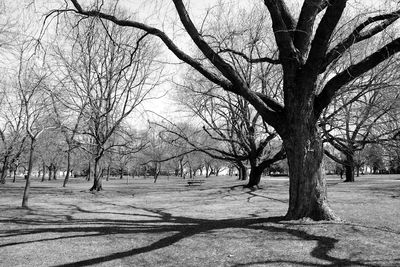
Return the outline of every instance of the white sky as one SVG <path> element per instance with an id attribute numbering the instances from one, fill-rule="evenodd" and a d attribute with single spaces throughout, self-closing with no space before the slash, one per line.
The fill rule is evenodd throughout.
<path id="1" fill-rule="evenodd" d="M 185 37 L 173 6 L 172 1 L 166 0 L 155 0 L 151 1 L 141 0 L 120 0 L 120 5 L 127 9 L 127 14 L 133 14 L 139 20 L 158 27 L 166 31 L 171 37 L 175 37 L 182 49 L 187 50 L 189 41 Z M 43 14 L 54 8 L 59 7 L 65 1 L 59 0 L 20 0 L 16 1 L 10 0 L 4 0 L 5 5 L 5 9 L 0 14 L 0 21 L 6 17 L 10 17 L 12 21 L 16 21 L 19 25 L 18 30 L 26 35 L 37 35 L 43 18 Z M 391 0 L 353 0 L 348 3 L 350 12 L 367 12 L 378 9 L 386 9 L 392 5 L 398 5 L 399 1 Z M 174 116 L 175 104 L 171 97 L 164 97 L 160 99 L 148 101 L 142 108 L 156 112 L 166 116 Z M 200 24 L 202 19 L 208 8 L 218 4 L 220 0 L 190 0 L 188 6 L 188 10 L 196 24 Z M 242 8 L 253 5 L 257 3 L 263 8 L 261 0 L 256 2 L 253 0 L 226 0 L 222 2 L 235 4 Z M 165 50 L 164 46 L 159 49 L 165 52 L 163 58 L 167 61 L 172 61 L 177 62 L 176 58 Z M 160 97 L 174 85 L 164 83 L 163 87 L 156 91 Z M 303 1 L 297 0 L 288 0 L 287 3 L 296 6 L 300 6 Z M 174 72 L 173 79 L 177 78 L 176 71 L 176 66 L 170 68 L 166 68 L 168 72 Z M 80 1 L 84 5 L 94 1 L 86 0 Z M 149 114 L 148 117 L 144 116 L 144 121 L 155 116 Z M 50 27 L 47 32 L 53 32 Z M 3 60 L 6 55 L 2 54 Z M 177 68 L 181 70 L 185 68 Z M 4 6 L 0 5 L 0 8 Z"/>

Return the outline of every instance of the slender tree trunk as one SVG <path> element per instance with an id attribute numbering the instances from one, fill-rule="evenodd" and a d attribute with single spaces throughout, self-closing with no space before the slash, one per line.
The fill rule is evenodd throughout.
<path id="1" fill-rule="evenodd" d="M 247 180 L 247 170 L 246 166 L 242 163 L 240 162 L 237 167 L 238 169 L 238 175 L 239 180 L 243 181 Z"/>
<path id="2" fill-rule="evenodd" d="M 210 168 L 209 166 L 205 166 L 206 176 L 206 178 L 208 178 L 210 174 L 209 172 Z"/>
<path id="3" fill-rule="evenodd" d="M 48 181 L 51 181 L 52 175 L 52 163 L 48 168 L 49 171 L 48 176 Z"/>
<path id="4" fill-rule="evenodd" d="M 110 169 L 111 169 L 110 165 L 108 165 L 107 170 L 106 181 L 109 181 L 110 175 Z"/>
<path id="5" fill-rule="evenodd" d="M 46 170 L 46 166 L 44 160 L 42 163 L 42 168 L 43 170 L 41 182 L 44 182 L 45 178 Z"/>
<path id="6" fill-rule="evenodd" d="M 94 174 L 93 185 L 90 190 L 91 191 L 101 191 L 102 189 L 102 177 L 101 173 L 99 169 L 100 158 L 96 157 L 94 163 Z"/>
<path id="7" fill-rule="evenodd" d="M 308 123 L 306 114 L 296 111 L 293 119 L 287 122 L 289 126 L 288 135 L 283 137 L 283 143 L 285 148 L 289 166 L 289 177 L 290 181 L 289 192 L 289 207 L 286 216 L 287 219 L 299 219 L 308 217 L 314 220 L 331 220 L 337 218 L 329 206 L 327 200 L 326 181 L 323 172 L 322 164 L 323 154 L 323 148 L 321 139 L 314 123 Z"/>
<path id="8" fill-rule="evenodd" d="M 89 181 L 91 180 L 92 170 L 91 158 L 90 160 L 89 158 L 88 165 L 88 171 L 86 180 Z"/>
<path id="9" fill-rule="evenodd" d="M 192 172 L 192 168 L 189 162 L 189 178 L 193 178 Z"/>
<path id="10" fill-rule="evenodd" d="M 3 161 L 3 165 L 0 178 L 0 182 L 1 184 L 5 184 L 6 183 L 6 179 L 8 168 L 8 156 L 5 156 L 4 160 Z"/>
<path id="11" fill-rule="evenodd" d="M 53 165 L 53 180 L 57 180 L 57 173 L 58 169 L 56 165 Z"/>
<path id="12" fill-rule="evenodd" d="M 183 177 L 184 173 L 183 162 L 183 158 L 179 160 L 179 173 L 180 177 Z"/>
<path id="13" fill-rule="evenodd" d="M 31 138 L 31 143 L 29 155 L 28 165 L 28 169 L 26 177 L 26 182 L 23 195 L 22 206 L 24 208 L 28 208 L 28 204 L 30 188 L 30 179 L 32 171 L 33 161 L 33 157 L 35 142 L 36 140 L 33 138 Z"/>
<path id="14" fill-rule="evenodd" d="M 352 154 L 347 154 L 346 157 L 345 174 L 345 181 L 343 182 L 353 182 L 355 181 L 354 177 L 355 165 L 354 159 Z"/>
<path id="15" fill-rule="evenodd" d="M 16 167 L 13 171 L 13 183 L 15 183 L 16 179 L 16 175 L 17 169 Z"/>
<path id="16" fill-rule="evenodd" d="M 63 187 L 66 187 L 67 183 L 68 183 L 71 170 L 70 171 L 71 165 L 70 167 L 71 163 L 70 165 L 71 158 L 71 154 L 70 151 L 68 151 L 67 156 L 67 168 L 66 173 L 63 184 Z"/>

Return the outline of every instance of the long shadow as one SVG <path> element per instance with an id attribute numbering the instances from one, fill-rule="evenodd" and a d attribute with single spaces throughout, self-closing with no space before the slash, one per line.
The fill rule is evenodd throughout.
<path id="1" fill-rule="evenodd" d="M 1 247 L 30 243 L 78 237 L 83 237 L 104 236 L 116 234 L 155 233 L 175 233 L 160 239 L 146 246 L 141 247 L 75 262 L 59 265 L 57 266 L 88 266 L 137 255 L 170 246 L 184 239 L 198 234 L 216 230 L 237 228 L 259 230 L 265 231 L 278 234 L 287 234 L 308 241 L 317 241 L 316 247 L 311 251 L 310 255 L 314 258 L 330 262 L 332 266 L 349 266 L 353 265 L 366 266 L 373 266 L 373 264 L 363 262 L 337 258 L 329 255 L 329 253 L 334 247 L 338 240 L 334 238 L 310 234 L 305 231 L 290 228 L 286 227 L 282 217 L 258 218 L 246 218 L 214 220 L 193 218 L 173 215 L 160 209 L 153 209 L 130 206 L 134 209 L 141 210 L 149 214 L 137 214 L 143 216 L 144 220 L 118 220 L 96 219 L 71 219 L 68 221 L 62 220 L 55 222 L 49 222 L 48 225 L 55 225 L 54 229 L 45 226 L 47 225 L 41 221 L 43 227 L 31 229 L 11 230 L 6 230 L 0 231 L 2 237 L 9 236 L 15 236 L 32 234 L 55 233 L 75 233 L 75 235 L 29 241 L 15 242 L 1 245 Z M 27 220 L 13 219 L 13 223 L 26 223 Z M 312 266 L 317 266 L 313 263 L 299 262 L 301 264 Z M 80 208 L 78 212 L 87 213 L 94 213 Z M 270 263 L 266 261 L 264 264 Z"/>
<path id="2" fill-rule="evenodd" d="M 276 201 L 283 203 L 288 203 L 288 201 L 287 200 L 283 200 L 270 197 L 269 197 L 262 195 L 254 193 L 257 190 L 253 188 L 251 189 L 250 190 L 250 191 L 245 192 L 250 195 L 247 199 L 247 202 L 250 202 L 251 199 L 255 197 L 259 197 L 271 200 Z"/>

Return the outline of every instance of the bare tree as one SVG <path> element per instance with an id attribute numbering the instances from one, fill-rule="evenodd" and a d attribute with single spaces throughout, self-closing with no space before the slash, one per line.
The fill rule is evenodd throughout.
<path id="1" fill-rule="evenodd" d="M 68 134 L 73 147 L 76 143 L 70 138 L 76 138 L 70 134 L 78 131 L 81 137 L 76 137 L 80 143 L 86 143 L 82 148 L 92 155 L 94 166 L 94 183 L 90 191 L 102 191 L 102 158 L 105 152 L 115 146 L 111 139 L 121 124 L 147 96 L 157 82 L 158 68 L 149 66 L 156 52 L 150 44 L 144 40 L 144 36 L 139 35 L 134 31 L 124 32 L 113 24 L 96 25 L 96 19 L 90 19 L 77 23 L 71 37 L 74 42 L 71 49 L 67 51 L 58 50 L 57 54 L 62 65 L 60 84 L 68 91 L 68 114 L 74 116 L 76 120 L 72 130 Z M 154 85 L 147 82 L 150 77 L 155 79 Z M 86 128 L 79 129 L 78 124 L 79 120 Z"/>
<path id="2" fill-rule="evenodd" d="M 15 91 L 11 89 L 13 84 L 4 83 L 5 87 L 2 93 L 3 95 L 1 106 L 1 117 L 3 120 L 3 124 L 0 130 L 0 138 L 2 150 L 1 157 L 2 166 L 0 179 L 0 183 L 5 183 L 8 170 L 9 170 L 13 165 L 14 168 L 25 148 L 27 136 L 25 128 L 24 114 L 25 114 L 23 107 L 18 100 L 18 96 Z M 16 172 L 16 168 L 12 169 Z"/>
<path id="3" fill-rule="evenodd" d="M 325 150 L 325 154 L 337 162 L 344 166 L 346 177 L 345 182 L 354 182 L 355 167 L 358 173 L 362 162 L 357 159 L 357 155 L 360 160 L 360 152 L 364 149 L 367 144 L 378 143 L 383 144 L 391 139 L 400 129 L 395 127 L 391 127 L 396 121 L 396 116 L 400 111 L 397 104 L 400 98 L 399 87 L 398 64 L 391 60 L 346 86 L 346 94 L 340 94 L 333 100 L 328 109 L 323 112 L 320 125 L 324 135 L 324 139 L 332 146 L 344 155 L 346 159 L 342 159 Z"/>
<path id="4" fill-rule="evenodd" d="M 263 171 L 275 162 L 283 159 L 285 155 L 277 135 L 269 125 L 263 123 L 262 119 L 258 112 L 243 98 L 214 88 L 206 81 L 200 82 L 194 79 L 183 91 L 180 103 L 204 123 L 203 129 L 212 141 L 199 143 L 195 148 L 217 159 L 235 163 L 239 171 L 239 179 L 245 180 L 247 171 L 245 164 L 250 163 L 250 177 L 247 187 L 254 187 L 259 185 Z M 193 146 L 196 142 L 189 142 Z"/>
<path id="5" fill-rule="evenodd" d="M 372 69 L 400 51 L 400 38 L 384 36 L 384 31 L 399 19 L 400 10 L 388 10 L 364 19 L 349 32 L 339 34 L 335 31 L 346 8 L 347 0 L 328 1 L 324 0 L 311 1 L 305 0 L 301 6 L 296 6 L 292 12 L 283 0 L 266 0 L 262 2 L 268 10 L 272 24 L 264 23 L 265 27 L 272 28 L 278 57 L 268 56 L 259 57 L 255 54 L 243 54 L 253 64 L 276 64 L 281 70 L 283 103 L 273 96 L 252 90 L 250 83 L 226 60 L 226 56 L 220 54 L 219 48 L 213 46 L 213 42 L 191 18 L 182 0 L 172 0 L 183 27 L 206 60 L 197 59 L 184 52 L 178 46 L 167 34 L 158 28 L 121 16 L 112 15 L 101 9 L 101 5 L 82 6 L 78 0 L 70 0 L 71 6 L 54 12 L 73 12 L 86 16 L 91 16 L 110 21 L 126 28 L 136 28 L 159 38 L 179 59 L 188 64 L 208 79 L 225 90 L 242 96 L 253 105 L 265 122 L 274 127 L 283 141 L 290 170 L 289 205 L 286 219 L 296 219 L 307 217 L 317 220 L 326 219 L 328 220 L 338 218 L 330 208 L 327 200 L 326 183 L 322 169 L 323 148 L 321 139 L 317 129 L 317 123 L 323 111 L 343 86 Z M 343 61 L 335 73 L 331 73 L 327 82 L 319 84 L 319 78 L 327 72 L 327 67 L 337 62 L 345 55 L 350 55 L 353 49 L 365 41 L 380 36 L 384 38 L 384 42 L 370 48 L 367 56 L 354 56 L 349 60 Z M 262 48 L 267 43 L 261 41 L 258 46 Z M 261 31 L 268 30 L 261 27 Z M 299 14 L 296 18 L 293 14 Z M 335 35 L 339 38 L 331 38 Z"/>
<path id="6" fill-rule="evenodd" d="M 19 66 L 17 76 L 17 82 L 16 86 L 18 91 L 18 100 L 22 106 L 26 132 L 30 142 L 29 149 L 27 172 L 25 176 L 26 182 L 22 203 L 22 207 L 28 207 L 28 201 L 29 197 L 31 173 L 33 168 L 34 154 L 37 139 L 45 130 L 51 127 L 49 114 L 51 102 L 49 97 L 46 92 L 46 78 L 49 76 L 45 69 L 38 65 L 36 57 L 31 56 L 27 57 L 31 47 L 31 42 L 25 42 L 20 48 L 19 59 Z"/>

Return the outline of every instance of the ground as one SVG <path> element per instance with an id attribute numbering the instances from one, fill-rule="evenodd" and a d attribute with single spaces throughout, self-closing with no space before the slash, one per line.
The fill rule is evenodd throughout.
<path id="1" fill-rule="evenodd" d="M 10 181 L 0 187 L 0 266 L 231 266 L 400 266 L 400 175 L 362 176 L 354 183 L 344 183 L 336 176 L 328 176 L 328 192 L 331 205 L 344 222 L 284 221 L 281 216 L 285 214 L 288 204 L 288 179 L 284 177 L 263 177 L 261 189 L 254 191 L 240 187 L 246 182 L 237 181 L 235 177 L 210 177 L 200 186 L 189 186 L 179 178 L 160 177 L 156 184 L 149 178 L 144 178 L 104 181 L 104 191 L 94 194 L 89 192 L 90 184 L 78 178 L 72 178 L 67 188 L 62 188 L 62 180 L 41 182 L 33 179 L 29 209 L 20 208 L 24 186 L 22 177 L 14 185 Z"/>

